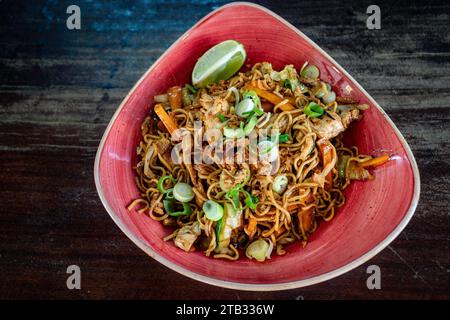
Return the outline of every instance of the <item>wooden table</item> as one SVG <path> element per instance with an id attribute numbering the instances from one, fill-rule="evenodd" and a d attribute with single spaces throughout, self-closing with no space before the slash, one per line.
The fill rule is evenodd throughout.
<path id="1" fill-rule="evenodd" d="M 98 198 L 93 179 L 93 163 L 99 141 L 113 113 L 128 91 L 151 64 L 188 28 L 223 2 L 213 0 L 189 2 L 185 1 L 136 1 L 131 5 L 124 1 L 78 1 L 82 15 L 82 30 L 66 29 L 67 1 L 28 2 L 22 1 L 0 1 L 0 183 L 0 298 L 33 298 L 92 299 L 96 298 L 181 299 L 369 299 L 450 298 L 450 248 L 449 225 L 450 187 L 450 4 L 436 1 L 407 2 L 397 5 L 390 1 L 378 1 L 382 18 L 381 30 L 368 30 L 366 26 L 368 0 L 360 4 L 317 0 L 268 2 L 262 3 L 292 23 L 328 52 L 365 87 L 387 112 L 405 136 L 415 155 L 421 172 L 422 188 L 421 197 L 416 213 L 407 227 L 395 241 L 370 261 L 343 276 L 315 286 L 290 291 L 258 293 L 227 290 L 196 282 L 174 272 L 148 257 L 123 234 L 109 217 Z M 366 268 L 372 264 L 380 265 L 382 275 L 382 290 L 368 290 Z M 82 290 L 68 290 L 66 268 L 73 264 L 80 266 L 82 273 Z"/>

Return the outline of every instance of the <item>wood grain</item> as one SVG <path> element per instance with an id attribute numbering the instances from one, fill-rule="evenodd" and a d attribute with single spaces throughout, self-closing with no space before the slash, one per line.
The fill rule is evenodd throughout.
<path id="1" fill-rule="evenodd" d="M 172 299 L 411 299 L 450 299 L 450 238 L 449 234 L 450 178 L 450 4 L 445 2 L 398 2 L 378 1 L 382 16 L 382 30 L 367 30 L 366 24 L 368 0 L 357 4 L 352 1 L 304 1 L 260 2 L 292 23 L 333 56 L 382 106 L 401 130 L 414 152 L 421 173 L 422 187 L 421 198 L 416 213 L 405 230 L 390 246 L 364 265 L 336 279 L 307 288 L 279 292 L 257 293 L 236 291 L 212 287 L 186 278 L 164 267 L 144 254 L 115 226 L 98 199 L 93 180 L 93 165 L 96 149 L 109 120 L 122 99 L 147 68 L 186 30 L 207 13 L 224 3 L 220 1 L 141 1 L 130 3 L 123 1 L 79 1 L 82 14 L 82 30 L 70 32 L 65 25 L 67 1 L 0 2 L 0 178 L 2 182 L 0 189 L 0 299 L 24 298 L 99 299 L 103 298 Z M 371 291 L 366 288 L 366 267 L 372 264 L 380 265 L 382 275 L 382 290 Z M 82 272 L 82 290 L 66 289 L 66 267 L 72 264 L 80 265 Z"/>

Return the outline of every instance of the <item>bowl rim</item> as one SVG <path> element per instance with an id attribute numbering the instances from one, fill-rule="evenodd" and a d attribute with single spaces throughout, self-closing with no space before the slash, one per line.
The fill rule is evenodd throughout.
<path id="1" fill-rule="evenodd" d="M 102 137 L 96 154 L 94 166 L 94 178 L 97 191 L 103 205 L 114 222 L 130 240 L 148 255 L 165 266 L 183 275 L 195 280 L 212 285 L 230 289 L 250 291 L 276 291 L 293 289 L 308 286 L 329 280 L 350 271 L 368 261 L 388 246 L 401 232 L 406 226 L 415 212 L 420 197 L 420 176 L 417 164 L 413 154 L 406 140 L 393 122 L 381 107 L 349 73 L 344 69 L 329 55 L 307 36 L 286 20 L 272 11 L 260 5 L 248 2 L 239 1 L 223 5 L 212 11 L 197 22 L 175 41 L 150 67 L 139 79 L 120 104 L 110 121 Z M 343 266 L 325 273 L 302 280 L 268 284 L 255 284 L 221 280 L 194 272 L 167 259 L 160 255 L 131 232 L 127 228 L 116 215 L 105 196 L 101 185 L 99 172 L 100 160 L 106 140 L 115 121 L 126 102 L 139 85 L 162 59 L 166 57 L 173 47 L 183 40 L 193 30 L 216 13 L 230 7 L 243 5 L 259 9 L 277 19 L 291 29 L 336 65 L 337 69 L 352 81 L 355 85 L 381 113 L 393 129 L 406 152 L 409 161 L 411 165 L 414 177 L 414 190 L 410 205 L 403 219 L 387 237 L 365 253 Z"/>

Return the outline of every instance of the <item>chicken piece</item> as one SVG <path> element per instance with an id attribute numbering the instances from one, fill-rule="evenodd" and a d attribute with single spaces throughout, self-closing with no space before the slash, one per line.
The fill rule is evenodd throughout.
<path id="1" fill-rule="evenodd" d="M 184 226 L 180 228 L 174 240 L 174 244 L 178 247 L 187 252 L 189 252 L 197 238 L 201 233 L 200 225 L 198 221 L 197 221 L 190 225 Z"/>
<path id="2" fill-rule="evenodd" d="M 343 111 L 340 115 L 342 122 L 343 126 L 345 129 L 348 128 L 348 127 L 352 121 L 359 120 L 360 112 L 360 110 L 358 109 L 350 109 L 352 110 L 347 110 Z"/>
<path id="3" fill-rule="evenodd" d="M 204 93 L 199 100 L 199 104 L 205 109 L 204 116 L 204 126 L 207 131 L 211 129 L 219 129 L 223 126 L 221 122 L 217 116 L 219 114 L 227 114 L 229 111 L 229 105 L 228 101 L 222 98 L 218 97 L 212 97 Z"/>
<path id="4" fill-rule="evenodd" d="M 332 116 L 326 115 L 321 119 L 315 122 L 312 126 L 312 128 L 319 138 L 324 138 L 328 140 L 334 138 L 345 130 L 340 117 L 336 114 L 332 114 Z"/>
<path id="5" fill-rule="evenodd" d="M 250 177 L 250 169 L 247 163 L 244 163 L 236 165 L 229 165 L 227 170 L 224 169 L 220 175 L 220 186 L 225 192 L 230 190 L 239 184 L 245 184 Z"/>

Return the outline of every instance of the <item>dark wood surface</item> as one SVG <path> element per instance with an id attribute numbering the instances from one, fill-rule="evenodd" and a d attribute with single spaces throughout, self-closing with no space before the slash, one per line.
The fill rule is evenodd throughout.
<path id="1" fill-rule="evenodd" d="M 390 115 L 410 144 L 419 165 L 422 183 L 421 197 L 416 213 L 407 227 L 395 241 L 369 262 L 333 280 L 306 288 L 279 292 L 255 293 L 217 288 L 191 280 L 168 269 L 148 257 L 121 232 L 101 205 L 94 186 L 93 166 L 96 149 L 111 116 L 131 87 L 168 46 L 199 19 L 223 3 L 215 0 L 185 1 L 77 1 L 82 13 L 82 30 L 73 32 L 66 28 L 66 9 L 73 1 L 0 1 L 0 272 L 0 298 L 114 299 L 118 298 L 159 299 L 403 299 L 450 299 L 450 239 L 449 235 L 450 175 L 450 8 L 449 2 L 425 1 L 412 2 L 376 1 L 381 8 L 382 30 L 367 30 L 366 25 L 366 8 L 373 1 L 298 1 L 260 2 L 296 26 L 328 52 L 359 81 Z M 366 288 L 366 267 L 373 263 L 381 267 L 383 289 L 372 291 Z M 67 290 L 66 285 L 66 268 L 73 264 L 80 266 L 82 273 L 81 290 Z"/>

